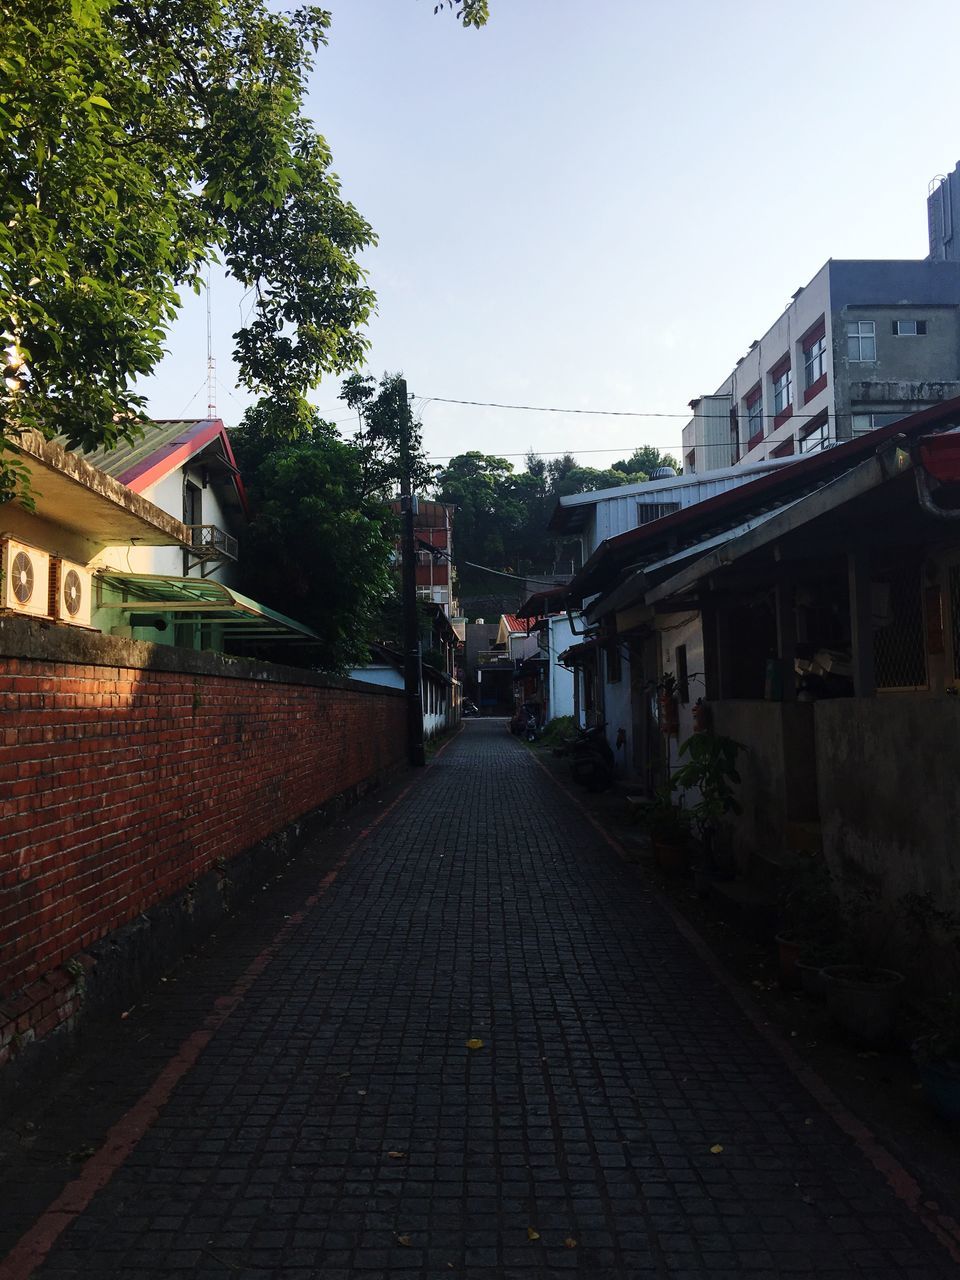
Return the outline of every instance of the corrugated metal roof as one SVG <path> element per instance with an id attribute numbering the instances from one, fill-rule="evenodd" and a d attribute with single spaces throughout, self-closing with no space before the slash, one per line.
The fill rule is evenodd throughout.
<path id="1" fill-rule="evenodd" d="M 183 443 L 198 430 L 209 425 L 212 420 L 193 420 L 159 420 L 143 425 L 143 434 L 131 442 L 122 441 L 112 448 L 101 448 L 89 453 L 82 454 L 85 461 L 119 480 L 154 455 Z"/>
<path id="2" fill-rule="evenodd" d="M 175 611 L 185 620 L 195 617 L 216 621 L 230 634 L 239 638 L 251 636 L 285 640 L 314 641 L 320 639 L 313 629 L 212 579 L 124 573 L 113 570 L 100 570 L 97 575 L 100 581 L 122 594 L 122 599 L 101 601 L 101 608 L 132 613 L 155 611 L 159 613 Z"/>

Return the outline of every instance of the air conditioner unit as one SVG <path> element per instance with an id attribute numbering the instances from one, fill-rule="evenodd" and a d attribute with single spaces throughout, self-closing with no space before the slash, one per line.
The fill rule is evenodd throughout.
<path id="1" fill-rule="evenodd" d="M 54 615 L 58 621 L 78 626 L 91 627 L 92 575 L 85 567 L 61 558 L 56 561 L 56 591 Z"/>
<path id="2" fill-rule="evenodd" d="M 50 558 L 48 553 L 10 538 L 2 538 L 2 585 L 0 589 L 0 598 L 3 608 L 22 614 L 41 617 L 49 616 Z"/>

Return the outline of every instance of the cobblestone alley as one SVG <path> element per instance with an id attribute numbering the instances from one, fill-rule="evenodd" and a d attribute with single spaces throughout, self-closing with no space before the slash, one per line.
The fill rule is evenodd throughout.
<path id="1" fill-rule="evenodd" d="M 818 1107 L 644 886 L 642 870 L 622 864 L 577 808 L 496 721 L 471 722 L 363 841 L 301 919 L 288 902 L 264 927 L 283 938 L 223 1017 L 144 1134 L 90 1197 L 79 1190 L 46 1215 L 0 1274 L 102 1280 L 188 1275 L 206 1280 L 369 1280 L 395 1274 L 416 1280 L 481 1277 L 712 1278 L 796 1276 L 934 1279 L 958 1274 L 960 1268 L 850 1138 Z M 217 992 L 204 991 L 195 1026 L 202 1025 Z"/>

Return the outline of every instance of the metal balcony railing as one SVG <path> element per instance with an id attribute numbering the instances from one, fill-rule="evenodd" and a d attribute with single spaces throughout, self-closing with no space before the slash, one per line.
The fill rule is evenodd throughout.
<path id="1" fill-rule="evenodd" d="M 237 539 L 217 526 L 210 524 L 186 526 L 190 539 L 190 552 L 197 562 L 237 560 Z"/>

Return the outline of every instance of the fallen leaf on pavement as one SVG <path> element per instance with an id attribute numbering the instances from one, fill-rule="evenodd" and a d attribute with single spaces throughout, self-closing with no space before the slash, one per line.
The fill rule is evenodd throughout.
<path id="1" fill-rule="evenodd" d="M 714 1144 L 710 1149 L 711 1154 L 718 1154 L 722 1153 L 724 1149 L 721 1144 Z"/>
<path id="2" fill-rule="evenodd" d="M 405 1151 L 392 1150 L 387 1153 L 389 1158 L 396 1159 L 405 1159 L 407 1154 Z"/>
<path id="3" fill-rule="evenodd" d="M 528 1227 L 527 1232 L 527 1237 L 529 1241 L 534 1241 L 540 1239 L 540 1233 L 536 1231 L 533 1227 Z"/>
<path id="4" fill-rule="evenodd" d="M 407 1234 L 399 1234 L 396 1238 L 398 1244 L 405 1247 L 411 1247 L 412 1243 L 410 1236 Z"/>
<path id="5" fill-rule="evenodd" d="M 565 1248 L 570 1249 L 575 1249 L 578 1243 L 576 1239 L 572 1237 L 567 1237 L 563 1243 Z"/>
<path id="6" fill-rule="evenodd" d="M 483 1043 L 482 1039 L 476 1038 L 471 1038 L 466 1041 L 466 1048 L 473 1050 L 477 1050 L 483 1047 Z"/>

